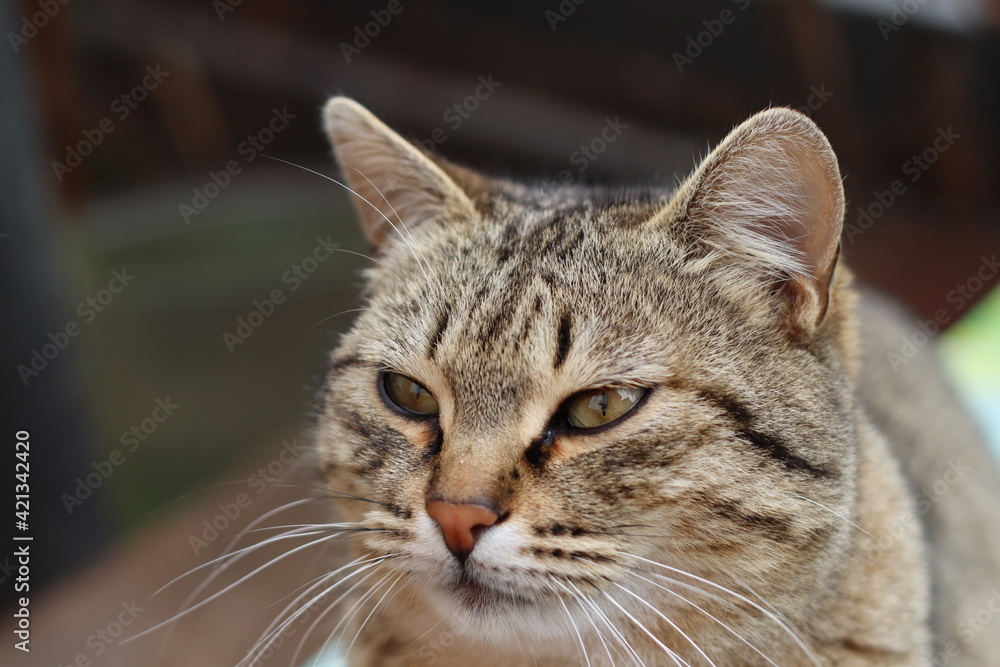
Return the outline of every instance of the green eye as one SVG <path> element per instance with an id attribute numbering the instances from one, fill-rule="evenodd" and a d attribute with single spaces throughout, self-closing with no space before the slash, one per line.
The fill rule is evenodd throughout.
<path id="1" fill-rule="evenodd" d="M 433 415 L 438 413 L 438 404 L 434 397 L 425 387 L 403 375 L 387 371 L 383 376 L 383 384 L 386 394 L 390 401 L 403 410 L 421 415 Z"/>
<path id="2" fill-rule="evenodd" d="M 608 387 L 586 392 L 575 397 L 568 403 L 565 414 L 570 425 L 577 428 L 594 428 L 608 424 L 619 419 L 632 410 L 645 393 L 646 389 L 626 387 Z"/>

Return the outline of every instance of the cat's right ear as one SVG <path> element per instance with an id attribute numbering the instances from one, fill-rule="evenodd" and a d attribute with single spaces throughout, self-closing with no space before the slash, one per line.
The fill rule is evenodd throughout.
<path id="1" fill-rule="evenodd" d="M 837 263 L 844 210 L 844 196 L 836 156 L 820 129 L 807 116 L 789 109 L 776 108 L 761 112 L 734 129 L 681 187 L 671 207 L 686 234 L 697 243 L 746 265 L 757 267 L 762 281 L 782 298 L 788 326 L 797 335 L 810 336 L 825 317 L 834 270 Z"/>
<path id="2" fill-rule="evenodd" d="M 387 127 L 363 106 L 346 97 L 334 97 L 327 103 L 323 112 L 325 127 L 337 159 L 341 167 L 366 234 L 373 247 L 379 249 L 393 233 L 400 235 L 429 219 L 443 219 L 475 215 L 475 206 L 464 190 L 431 158 Z"/>

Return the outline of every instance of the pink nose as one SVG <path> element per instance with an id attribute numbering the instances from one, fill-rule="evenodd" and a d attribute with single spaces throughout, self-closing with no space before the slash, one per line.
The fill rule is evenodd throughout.
<path id="1" fill-rule="evenodd" d="M 471 553 L 482 530 L 495 524 L 499 518 L 496 512 L 483 505 L 471 503 L 459 504 L 442 501 L 432 501 L 427 503 L 427 513 L 441 528 L 447 547 L 461 562 Z"/>

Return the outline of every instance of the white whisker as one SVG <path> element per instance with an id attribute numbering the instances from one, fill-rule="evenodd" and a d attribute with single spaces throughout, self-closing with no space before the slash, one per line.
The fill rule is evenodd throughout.
<path id="1" fill-rule="evenodd" d="M 392 557 L 392 554 L 366 559 L 360 558 L 334 571 L 321 576 L 318 581 L 311 585 L 306 592 L 298 596 L 294 602 L 286 607 L 266 629 L 258 641 L 241 663 L 263 652 L 296 620 L 324 597 L 356 576 L 375 567 L 385 559 Z M 281 622 L 277 621 L 302 598 L 306 597 L 329 580 L 345 569 L 357 565 L 362 565 L 353 572 L 343 577 L 301 606 Z M 328 609 L 335 607 L 342 599 L 368 578 L 369 573 L 341 595 L 338 599 L 329 605 Z"/>
<path id="2" fill-rule="evenodd" d="M 184 617 L 220 597 L 242 583 L 282 560 L 303 550 L 340 536 L 335 534 L 323 537 L 280 554 L 266 563 L 219 591 L 182 611 L 171 618 L 159 623 L 148 629 L 129 638 L 130 641 L 134 640 L 151 633 Z"/>
<path id="3" fill-rule="evenodd" d="M 637 619 L 612 597 L 609 593 L 605 592 L 604 597 L 616 607 L 644 633 L 666 653 L 676 665 L 684 665 L 691 667 L 690 664 L 681 658 L 661 641 Z"/>
<path id="4" fill-rule="evenodd" d="M 790 624 L 781 619 L 776 615 L 750 599 L 726 587 L 688 572 L 648 559 L 632 554 L 623 554 L 641 561 L 699 581 L 728 594 L 750 605 L 772 620 L 784 630 L 803 651 L 817 667 L 821 667 L 818 660 L 813 652 Z M 656 573 L 651 574 L 669 580 L 670 578 Z"/>
<path id="5" fill-rule="evenodd" d="M 400 580 L 404 575 L 400 572 L 379 599 L 372 607 L 372 609 L 359 626 L 354 636 L 348 646 L 345 652 L 349 653 L 357 639 L 359 637 L 365 626 L 375 613 L 386 598 L 393 590 Z"/>
<path id="6" fill-rule="evenodd" d="M 293 654 L 292 665 L 298 665 L 298 657 L 305 642 L 322 620 L 344 600 L 349 595 L 357 588 L 370 578 L 375 573 L 374 571 L 367 574 L 345 591 L 335 600 L 326 607 L 309 626 L 303 634 L 303 637 Z M 325 653 L 326 649 L 336 630 L 339 624 L 335 627 L 331 634 L 324 642 L 322 646 L 321 653 Z M 400 554 L 397 553 L 385 554 L 386 559 L 396 557 Z M 357 573 L 353 573 L 344 580 L 348 578 Z"/>
<path id="7" fill-rule="evenodd" d="M 649 608 L 673 628 L 677 632 L 689 642 L 694 648 L 712 667 L 716 667 L 715 663 L 708 657 L 695 641 L 670 619 L 658 609 L 637 594 L 621 584 L 616 584 L 616 586 L 639 601 L 641 603 Z"/>
<path id="8" fill-rule="evenodd" d="M 579 644 L 582 655 L 586 663 L 587 667 L 591 667 L 591 664 L 587 650 L 578 626 L 571 613 L 562 598 L 560 596 L 559 601 L 566 615 L 568 623 L 571 625 Z M 555 583 L 559 583 L 557 579 Z"/>
<path id="9" fill-rule="evenodd" d="M 858 525 L 832 509 L 816 501 L 801 495 L 793 494 L 793 496 L 811 503 L 827 511 L 848 523 L 850 525 L 880 543 L 882 542 L 869 532 L 859 526 Z"/>
<path id="10" fill-rule="evenodd" d="M 300 335 L 307 333 L 311 330 L 330 320 L 345 314 L 353 312 L 363 312 L 369 309 L 364 308 L 356 308 L 342 311 L 330 316 L 326 317 L 302 331 Z"/>
<path id="11" fill-rule="evenodd" d="M 346 631 L 357 615 L 364 606 L 392 576 L 391 572 L 386 574 L 380 579 L 353 604 L 351 606 L 333 629 L 327 639 L 324 643 L 321 652 L 325 652 L 331 641 L 337 634 L 340 629 L 339 641 L 342 642 Z"/>
<path id="12" fill-rule="evenodd" d="M 621 646 L 632 658 L 641 667 L 646 667 L 644 662 L 625 637 L 606 614 L 597 606 L 595 601 L 585 596 L 581 593 L 581 601 L 587 604 L 610 630 L 614 639 L 616 639 Z M 575 584 L 570 584 L 575 588 Z"/>
<path id="13" fill-rule="evenodd" d="M 385 558 L 385 556 L 366 558 L 362 556 L 357 558 L 342 566 L 332 571 L 321 574 L 281 599 L 286 599 L 292 595 L 296 595 L 295 599 L 276 615 L 276 619 L 266 628 L 262 636 L 270 632 L 278 621 L 282 617 L 302 599 L 347 569 L 355 566 L 365 566 L 370 563 L 377 562 Z M 359 567 L 355 571 L 341 579 L 325 592 L 329 592 L 345 581 L 368 568 L 364 567 Z"/>
<path id="14" fill-rule="evenodd" d="M 233 557 L 236 553 L 257 547 L 256 544 L 234 552 L 230 552 L 234 545 L 254 526 L 278 513 L 313 500 L 309 498 L 292 501 L 269 511 L 249 524 L 235 537 L 229 542 L 221 555 L 197 566 L 178 576 L 159 588 L 151 597 L 154 597 L 180 580 L 219 561 Z M 223 570 L 230 565 L 224 564 L 207 579 L 192 595 L 196 596 L 198 592 L 211 582 Z M 190 603 L 190 598 L 185 604 Z"/>
<path id="15" fill-rule="evenodd" d="M 407 238 L 385 214 L 380 209 L 367 199 L 347 185 L 329 176 L 322 173 L 298 164 L 276 157 L 264 155 L 264 157 L 281 162 L 319 176 L 336 184 L 342 187 L 357 197 L 362 201 L 368 205 L 386 221 L 397 233 L 403 241 L 409 248 L 426 279 L 430 281 L 423 262 L 417 253 L 414 247 Z"/>
<path id="16" fill-rule="evenodd" d="M 678 598 L 708 617 L 713 620 L 744 643 L 774 667 L 780 667 L 750 642 L 724 622 L 697 604 L 669 588 L 633 572 L 632 575 Z M 696 590 L 707 595 L 711 598 L 721 601 L 721 599 L 711 594 L 678 581 L 663 577 L 672 583 Z"/>

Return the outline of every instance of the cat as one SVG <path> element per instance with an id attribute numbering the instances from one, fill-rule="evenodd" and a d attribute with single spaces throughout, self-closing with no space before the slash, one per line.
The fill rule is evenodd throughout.
<path id="1" fill-rule="evenodd" d="M 894 373 L 885 359 L 909 330 L 894 306 L 858 286 L 839 256 L 845 201 L 837 160 L 826 137 L 808 117 L 786 108 L 765 109 L 734 129 L 679 187 L 545 189 L 488 177 L 419 150 L 350 98 L 335 97 L 324 107 L 325 126 L 375 256 L 366 272 L 362 311 L 332 354 L 316 429 L 317 456 L 346 525 L 362 531 L 344 577 L 341 630 L 351 666 L 753 665 L 1000 665 L 1000 624 L 989 627 L 982 614 L 1000 583 L 1000 483 L 992 460 L 927 352 Z"/>

